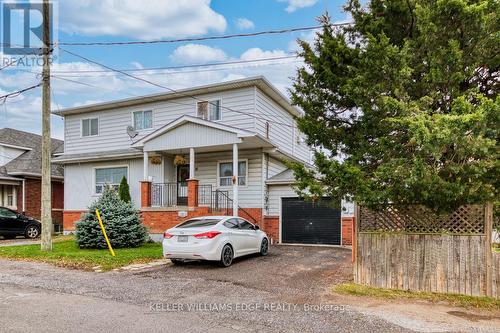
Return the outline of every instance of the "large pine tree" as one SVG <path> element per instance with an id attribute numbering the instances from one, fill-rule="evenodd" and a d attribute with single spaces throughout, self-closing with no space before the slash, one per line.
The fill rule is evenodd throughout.
<path id="1" fill-rule="evenodd" d="M 301 43 L 305 66 L 298 71 L 291 93 L 293 102 L 305 111 L 305 116 L 298 120 L 299 128 L 308 136 L 308 143 L 316 147 L 316 170 L 307 170 L 304 166 L 294 165 L 299 193 L 317 196 L 347 197 L 373 208 L 387 203 L 420 204 L 442 211 L 450 211 L 463 204 L 498 201 L 499 176 L 500 76 L 500 2 L 495 0 L 394 0 L 390 1 L 372 0 L 364 8 L 358 0 L 350 0 L 345 7 L 355 23 L 351 26 L 333 27 L 328 16 L 321 18 L 324 27 L 313 44 Z"/>

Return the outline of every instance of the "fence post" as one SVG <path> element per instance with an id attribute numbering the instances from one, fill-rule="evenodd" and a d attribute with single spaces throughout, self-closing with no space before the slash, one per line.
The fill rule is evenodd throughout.
<path id="1" fill-rule="evenodd" d="M 359 212 L 359 205 L 356 203 L 354 203 L 354 216 L 352 230 L 352 258 L 354 274 L 354 282 L 359 284 L 358 279 L 358 271 L 357 256 L 358 242 L 357 244 L 358 236 L 357 238 L 358 230 L 360 213 Z"/>
<path id="2" fill-rule="evenodd" d="M 492 296 L 492 284 L 493 280 L 492 271 L 492 239 L 493 217 L 493 210 L 492 203 L 487 203 L 485 206 L 485 215 L 484 219 L 485 225 L 485 238 L 486 272 L 486 296 Z"/>

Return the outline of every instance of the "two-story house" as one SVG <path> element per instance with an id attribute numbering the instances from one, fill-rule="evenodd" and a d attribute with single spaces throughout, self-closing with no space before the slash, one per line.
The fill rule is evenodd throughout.
<path id="1" fill-rule="evenodd" d="M 152 95 L 66 109 L 55 113 L 64 117 L 65 130 L 64 154 L 53 160 L 65 165 L 64 231 L 71 232 L 80 215 L 102 192 L 105 185 L 117 186 L 124 175 L 128 179 L 133 203 L 142 212 L 143 222 L 153 234 L 161 235 L 164 230 L 189 217 L 205 215 L 239 215 L 259 225 L 276 241 L 280 240 L 282 231 L 280 226 L 282 197 L 297 197 L 292 188 L 293 176 L 282 161 L 289 160 L 309 164 L 310 150 L 296 126 L 295 117 L 301 117 L 301 111 L 290 104 L 287 98 L 262 76 Z M 337 230 L 340 238 L 340 216 Z"/>

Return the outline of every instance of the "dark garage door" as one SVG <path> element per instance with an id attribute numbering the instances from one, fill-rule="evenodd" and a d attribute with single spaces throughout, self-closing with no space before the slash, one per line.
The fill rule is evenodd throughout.
<path id="1" fill-rule="evenodd" d="M 320 202 L 313 203 L 299 198 L 282 198 L 282 243 L 289 243 L 312 244 L 320 244 L 341 245 L 341 213 L 339 209 L 332 208 L 329 200 L 324 199 Z"/>

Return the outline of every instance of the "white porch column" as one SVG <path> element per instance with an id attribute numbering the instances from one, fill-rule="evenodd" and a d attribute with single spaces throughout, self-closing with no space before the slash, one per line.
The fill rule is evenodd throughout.
<path id="1" fill-rule="evenodd" d="M 190 149 L 189 162 L 190 168 L 189 179 L 195 179 L 195 153 L 194 148 L 191 147 Z"/>
<path id="2" fill-rule="evenodd" d="M 148 181 L 148 167 L 149 159 L 148 152 L 146 151 L 144 151 L 143 164 L 143 179 L 144 181 Z"/>
<path id="3" fill-rule="evenodd" d="M 234 143 L 236 144 L 233 144 L 233 214 L 234 216 L 238 216 L 238 144 Z"/>

